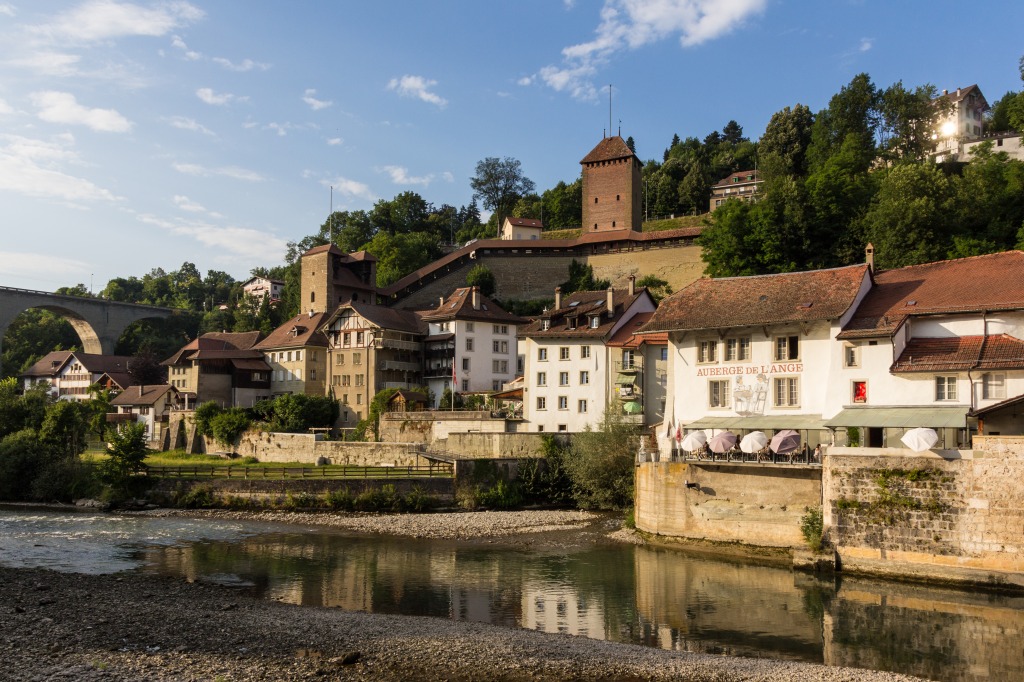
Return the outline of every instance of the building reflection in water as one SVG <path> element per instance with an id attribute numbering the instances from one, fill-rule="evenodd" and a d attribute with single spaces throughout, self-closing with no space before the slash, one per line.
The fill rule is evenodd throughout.
<path id="1" fill-rule="evenodd" d="M 230 542 L 201 542 L 145 550 L 146 570 L 245 587 L 259 596 L 301 605 L 342 607 L 351 610 L 433 616 L 642 644 L 675 650 L 788 659 L 901 672 L 939 680 L 1010 681 L 1024 680 L 1024 598 L 981 594 L 847 578 L 837 583 L 795 573 L 788 568 L 717 561 L 663 549 L 617 545 L 537 551 L 410 539 L 350 537 L 339 534 L 309 532 L 254 535 Z"/>

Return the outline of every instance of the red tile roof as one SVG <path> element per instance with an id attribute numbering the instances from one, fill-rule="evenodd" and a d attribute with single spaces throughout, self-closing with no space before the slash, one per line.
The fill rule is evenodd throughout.
<path id="1" fill-rule="evenodd" d="M 853 304 L 868 275 L 867 265 L 863 264 L 832 269 L 757 276 L 698 280 L 663 301 L 642 333 L 704 329 L 714 329 L 836 319 L 848 311 Z"/>
<path id="2" fill-rule="evenodd" d="M 1019 369 L 1024 368 L 1024 340 L 1005 334 L 994 336 L 976 336 L 933 338 L 914 338 L 906 346 L 900 356 L 889 370 L 894 373 L 949 371 Z"/>
<path id="3" fill-rule="evenodd" d="M 67 361 L 73 354 L 73 351 L 52 351 L 44 356 L 20 375 L 24 377 L 43 377 L 56 376 Z"/>
<path id="4" fill-rule="evenodd" d="M 562 307 L 542 313 L 542 317 L 521 328 L 517 336 L 531 338 L 604 339 L 626 311 L 641 297 L 651 297 L 645 288 L 639 288 L 631 297 L 626 289 L 613 290 L 613 313 L 608 315 L 607 290 L 575 292 L 561 299 Z M 595 315 L 600 315 L 599 326 L 595 328 L 589 327 L 590 318 Z M 578 321 L 575 329 L 569 329 L 569 320 L 574 318 Z M 548 320 L 550 324 L 549 330 L 543 330 L 543 320 Z"/>
<path id="5" fill-rule="evenodd" d="M 912 266 L 876 273 L 873 278 L 875 285 L 859 306 L 854 316 L 839 335 L 840 339 L 861 338 L 892 335 L 909 316 L 1020 310 L 1024 309 L 1024 251 L 1009 251 L 999 253 Z"/>
<path id="6" fill-rule="evenodd" d="M 319 330 L 328 317 L 326 312 L 312 314 L 300 314 L 285 322 L 277 328 L 265 339 L 254 347 L 260 350 L 270 350 L 280 348 L 313 347 L 327 347 L 328 343 L 327 337 Z"/>
<path id="7" fill-rule="evenodd" d="M 117 406 L 146 405 L 153 405 L 165 394 L 170 391 L 178 392 L 173 386 L 165 384 L 155 384 L 157 385 L 130 386 L 110 401 L 110 405 Z"/>
<path id="8" fill-rule="evenodd" d="M 536 227 L 543 228 L 543 224 L 542 221 L 535 219 L 506 217 L 506 219 L 511 225 L 523 227 Z"/>
<path id="9" fill-rule="evenodd" d="M 611 347 L 636 348 L 645 343 L 649 345 L 663 345 L 668 343 L 668 333 L 664 332 L 642 335 L 638 335 L 637 331 L 651 320 L 655 312 L 643 312 L 636 314 L 622 325 L 608 341 L 606 345 Z"/>
<path id="10" fill-rule="evenodd" d="M 722 188 L 750 183 L 761 182 L 760 172 L 754 170 L 747 170 L 735 172 L 724 178 L 711 188 Z M 753 176 L 755 180 L 748 180 L 748 176 Z"/>
<path id="11" fill-rule="evenodd" d="M 633 157 L 636 156 L 620 136 L 604 137 L 579 163 L 583 164 Z"/>
<path id="12" fill-rule="evenodd" d="M 497 322 L 509 324 L 526 324 L 528 319 L 513 315 L 504 310 L 488 297 L 478 294 L 478 309 L 474 309 L 472 303 L 472 287 L 457 288 L 444 302 L 435 309 L 421 312 L 421 319 L 426 321 L 465 320 L 475 320 Z"/>
<path id="13" fill-rule="evenodd" d="M 256 331 L 235 333 L 223 332 L 209 332 L 194 339 L 161 364 L 168 365 L 178 364 L 184 358 L 189 357 L 197 351 L 235 351 L 252 349 L 259 340 L 260 332 Z"/>

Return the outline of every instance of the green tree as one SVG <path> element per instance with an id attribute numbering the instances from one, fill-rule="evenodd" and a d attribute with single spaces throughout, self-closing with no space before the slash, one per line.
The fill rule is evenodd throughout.
<path id="1" fill-rule="evenodd" d="M 631 507 L 633 503 L 633 482 L 635 458 L 639 445 L 639 432 L 637 427 L 625 421 L 616 405 L 610 405 L 606 409 L 598 429 L 593 429 L 588 425 L 585 431 L 573 435 L 564 462 L 566 470 L 573 483 L 575 500 L 581 507 L 591 509 L 619 510 Z"/>
<path id="2" fill-rule="evenodd" d="M 112 490 L 116 498 L 121 498 L 130 494 L 136 488 L 132 484 L 135 477 L 146 471 L 147 467 L 144 461 L 149 452 L 146 442 L 146 426 L 139 422 L 129 422 L 122 425 L 111 434 L 107 449 L 108 458 L 103 463 L 101 469 L 102 479 Z"/>
<path id="3" fill-rule="evenodd" d="M 386 232 L 380 232 L 363 248 L 378 259 L 377 268 L 377 285 L 381 287 L 387 286 L 436 259 L 439 254 L 439 245 L 436 237 L 427 233 L 401 233 L 392 235 Z"/>
<path id="4" fill-rule="evenodd" d="M 669 282 L 652 274 L 647 274 L 636 281 L 636 286 L 642 288 L 646 288 L 657 303 L 673 293 L 673 290 Z"/>
<path id="5" fill-rule="evenodd" d="M 495 157 L 487 157 L 477 163 L 474 176 L 469 180 L 474 193 L 474 200 L 479 200 L 485 207 L 493 212 L 499 222 L 511 214 L 513 208 L 522 197 L 534 191 L 535 183 L 523 174 L 520 160 L 509 157 L 502 159 Z"/>
<path id="6" fill-rule="evenodd" d="M 569 267 L 569 279 L 565 282 L 561 284 L 562 294 L 568 294 L 580 291 L 593 291 L 607 289 L 610 285 L 610 281 L 606 279 L 598 280 L 594 278 L 593 269 L 591 265 L 571 260 Z"/>
<path id="7" fill-rule="evenodd" d="M 496 280 L 494 274 L 483 263 L 478 263 L 467 273 L 466 280 L 466 284 L 471 287 L 476 286 L 480 287 L 480 291 L 484 296 L 491 297 L 494 295 L 496 288 Z"/>
<path id="8" fill-rule="evenodd" d="M 0 440 L 0 500 L 17 501 L 31 499 L 31 485 L 39 475 L 57 456 L 50 445 L 39 438 L 36 431 L 32 429 L 25 429 L 6 435 Z"/>
<path id="9" fill-rule="evenodd" d="M 923 160 L 934 146 L 932 136 L 938 120 L 946 116 L 952 103 L 947 99 L 936 99 L 937 89 L 930 85 L 920 86 L 912 90 L 906 89 L 900 81 L 878 93 L 876 130 L 879 142 L 879 150 L 883 158 L 891 162 L 903 160 Z"/>
<path id="10" fill-rule="evenodd" d="M 87 447 L 87 435 L 90 428 L 90 408 L 84 401 L 68 400 L 60 400 L 48 406 L 39 431 L 39 439 L 64 457 L 69 458 L 78 456 Z"/>
<path id="11" fill-rule="evenodd" d="M 807 171 L 806 156 L 811 137 L 811 131 L 814 119 L 809 107 L 797 103 L 792 109 L 788 106 L 773 115 L 759 141 L 759 157 L 762 176 L 788 175 L 805 176 Z"/>

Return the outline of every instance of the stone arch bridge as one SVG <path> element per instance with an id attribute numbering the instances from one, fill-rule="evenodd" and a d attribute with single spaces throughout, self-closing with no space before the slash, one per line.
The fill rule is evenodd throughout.
<path id="1" fill-rule="evenodd" d="M 0 348 L 8 327 L 21 312 L 34 308 L 47 310 L 67 319 L 81 340 L 84 352 L 109 355 L 114 353 L 116 344 L 124 330 L 131 324 L 139 320 L 150 318 L 164 319 L 175 313 L 172 309 L 153 306 L 115 302 L 103 299 L 62 295 L 52 293 L 6 287 L 0 287 Z"/>

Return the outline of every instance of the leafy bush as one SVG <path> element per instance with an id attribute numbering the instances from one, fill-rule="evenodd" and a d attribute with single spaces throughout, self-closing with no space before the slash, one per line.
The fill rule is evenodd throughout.
<path id="1" fill-rule="evenodd" d="M 213 437 L 224 444 L 233 444 L 243 432 L 249 428 L 251 421 L 243 408 L 232 408 L 218 414 L 210 420 L 210 427 Z"/>
<path id="2" fill-rule="evenodd" d="M 112 433 L 108 447 L 108 459 L 101 464 L 101 475 L 103 480 L 111 489 L 114 497 L 128 497 L 135 493 L 138 486 L 132 484 L 136 475 L 145 471 L 147 467 L 144 461 L 149 451 L 146 445 L 146 429 L 144 424 L 136 422 L 124 424 Z"/>
<path id="3" fill-rule="evenodd" d="M 392 484 L 387 484 L 378 488 L 368 488 L 362 491 L 354 500 L 354 508 L 358 511 L 402 511 L 402 499 Z"/>
<path id="4" fill-rule="evenodd" d="M 103 489 L 94 468 L 76 458 L 59 458 L 51 461 L 43 467 L 36 478 L 31 482 L 30 499 L 45 502 L 55 501 L 68 502 L 83 498 L 100 498 Z"/>
<path id="5" fill-rule="evenodd" d="M 354 500 L 348 488 L 341 488 L 329 491 L 325 494 L 324 499 L 325 506 L 336 511 L 350 511 L 354 509 Z"/>
<path id="6" fill-rule="evenodd" d="M 419 513 L 428 511 L 437 505 L 437 500 L 426 492 L 423 488 L 417 485 L 412 488 L 405 496 L 403 502 L 403 506 L 406 511 Z"/>
<path id="7" fill-rule="evenodd" d="M 633 504 L 634 461 L 639 435 L 637 428 L 625 421 L 615 409 L 609 407 L 605 412 L 599 428 L 595 431 L 589 427 L 584 431 L 573 435 L 564 459 L 565 468 L 572 482 L 575 500 L 582 508 L 607 509 L 626 509 Z"/>
<path id="8" fill-rule="evenodd" d="M 809 508 L 805 508 L 805 513 L 801 519 L 801 532 L 805 540 L 812 551 L 817 552 L 821 551 L 823 546 L 823 520 L 822 509 L 819 507 Z"/>
<path id="9" fill-rule="evenodd" d="M 212 420 L 223 412 L 223 408 L 218 403 L 211 401 L 200 404 L 194 411 L 194 416 L 196 428 L 199 435 L 209 436 L 213 436 L 212 425 Z"/>
<path id="10" fill-rule="evenodd" d="M 299 492 L 297 493 L 287 492 L 283 505 L 283 508 L 294 511 L 302 509 L 307 509 L 319 507 L 319 499 L 314 495 L 307 492 Z"/>
<path id="11" fill-rule="evenodd" d="M 216 506 L 217 500 L 211 488 L 204 486 L 194 486 L 187 490 L 178 489 L 173 498 L 173 502 L 176 506 L 187 509 L 202 508 L 207 508 Z"/>
<path id="12" fill-rule="evenodd" d="M 500 478 L 493 487 L 485 490 L 479 491 L 477 499 L 480 505 L 490 509 L 507 509 L 521 506 L 523 501 L 523 496 L 520 487 L 514 482 L 510 482 Z"/>

